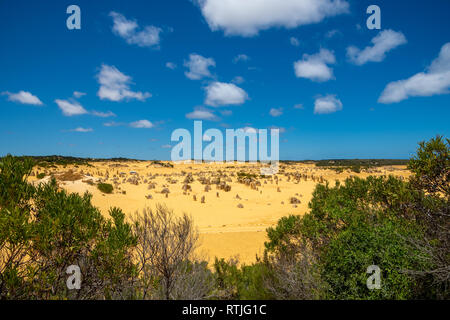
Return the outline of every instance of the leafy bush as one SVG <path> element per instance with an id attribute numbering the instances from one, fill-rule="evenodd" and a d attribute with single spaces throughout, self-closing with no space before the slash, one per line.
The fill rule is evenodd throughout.
<path id="1" fill-rule="evenodd" d="M 420 143 L 417 155 L 410 160 L 409 168 L 415 174 L 408 183 L 392 176 L 387 177 L 349 178 L 342 185 L 338 180 L 334 187 L 318 184 L 309 205 L 311 211 L 302 217 L 291 216 L 281 219 L 276 227 L 267 229 L 269 240 L 266 244 L 266 251 L 270 256 L 275 278 L 279 278 L 272 287 L 271 292 L 276 296 L 286 298 L 292 297 L 309 298 L 322 295 L 321 291 L 330 299 L 415 299 L 419 298 L 446 299 L 450 296 L 449 270 L 450 234 L 450 202 L 448 194 L 450 169 L 449 158 L 449 140 L 438 137 L 428 142 Z M 367 277 L 366 270 L 369 265 L 378 265 L 381 270 L 382 290 L 369 290 L 366 285 Z M 311 252 L 311 259 L 306 259 L 297 252 Z M 315 277 L 317 269 L 321 276 Z M 306 283 L 300 279 L 311 279 Z"/>
<path id="2" fill-rule="evenodd" d="M 104 193 L 109 194 L 111 194 L 113 191 L 113 186 L 111 184 L 103 183 L 99 183 L 97 186 L 98 190 L 99 190 Z"/>
<path id="3" fill-rule="evenodd" d="M 311 211 L 302 219 L 300 234 L 315 247 L 319 253 L 323 279 L 330 285 L 329 298 L 346 299 L 401 299 L 414 297 L 415 280 L 403 271 L 425 267 L 420 259 L 420 251 L 411 249 L 406 240 L 408 238 L 420 239 L 423 235 L 423 229 L 413 220 L 407 218 L 415 214 L 405 209 L 414 196 L 414 191 L 409 189 L 408 184 L 391 177 L 375 177 L 347 179 L 343 185 L 338 185 L 333 188 L 318 185 L 310 205 Z M 368 276 L 366 270 L 369 265 L 378 265 L 382 271 L 383 290 L 368 290 L 365 282 Z"/>
<path id="4" fill-rule="evenodd" d="M 450 140 L 439 136 L 427 142 L 420 142 L 418 152 L 409 162 L 408 167 L 415 175 L 412 181 L 418 188 L 423 189 L 430 193 L 435 193 L 439 192 L 447 197 L 450 197 Z"/>
<path id="5" fill-rule="evenodd" d="M 111 220 L 105 220 L 97 208 L 91 206 L 91 195 L 67 194 L 64 190 L 59 190 L 54 179 L 49 183 L 35 187 L 26 181 L 33 165 L 32 161 L 25 158 L 20 159 L 8 156 L 1 160 L 0 167 L 0 299 L 28 299 L 32 297 L 36 299 L 85 299 L 126 298 L 133 296 L 132 282 L 134 277 L 134 266 L 131 262 L 130 250 L 135 244 L 135 239 L 131 232 L 131 227 L 124 222 L 124 215 L 120 209 L 110 209 Z M 78 265 L 83 276 L 81 290 L 68 291 L 66 284 L 66 271 L 69 265 Z"/>
<path id="6" fill-rule="evenodd" d="M 419 148 L 416 156 L 411 159 L 408 167 L 415 175 L 411 178 L 411 183 L 415 188 L 423 191 L 421 201 L 416 201 L 413 205 L 418 212 L 417 217 L 418 222 L 425 227 L 425 238 L 418 240 L 410 238 L 411 246 L 418 249 L 422 254 L 424 261 L 430 266 L 425 269 L 416 269 L 409 272 L 423 281 L 423 296 L 429 298 L 450 299 L 450 293 L 450 179 L 450 140 L 438 136 L 429 141 L 419 143 Z"/>
<path id="7" fill-rule="evenodd" d="M 258 261 L 258 262 L 248 266 L 244 265 L 239 267 L 236 260 L 225 261 L 224 259 L 220 259 L 215 258 L 214 268 L 216 276 L 218 295 L 219 299 L 229 299 L 234 300 L 238 299 L 245 300 L 264 300 L 274 298 L 267 289 L 265 282 L 270 276 L 270 270 L 268 264 L 265 262 Z"/>
<path id="8" fill-rule="evenodd" d="M 269 242 L 265 242 L 265 247 L 268 252 L 273 252 L 277 251 L 287 252 L 291 243 L 292 237 L 298 235 L 298 230 L 299 224 L 301 220 L 300 216 L 289 215 L 291 216 L 281 218 L 278 223 L 275 227 L 269 227 L 267 230 L 267 237 L 269 238 Z"/>

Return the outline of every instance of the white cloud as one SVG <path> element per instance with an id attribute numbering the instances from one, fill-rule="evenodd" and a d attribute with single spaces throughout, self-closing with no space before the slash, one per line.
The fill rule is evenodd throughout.
<path id="1" fill-rule="evenodd" d="M 416 74 L 410 78 L 389 83 L 384 90 L 379 98 L 378 102 L 386 104 L 399 102 L 412 97 L 425 97 L 442 94 L 450 94 L 450 42 L 443 45 L 438 56 L 425 71 Z"/>
<path id="2" fill-rule="evenodd" d="M 300 41 L 295 37 L 291 37 L 290 40 L 291 45 L 292 45 L 296 47 L 298 47 L 300 45 Z"/>
<path id="3" fill-rule="evenodd" d="M 137 128 L 153 128 L 154 126 L 150 121 L 146 120 L 140 120 L 138 121 L 137 121 L 130 123 L 130 127 Z"/>
<path id="4" fill-rule="evenodd" d="M 408 43 L 403 33 L 390 30 L 383 30 L 375 37 L 371 41 L 374 46 L 368 46 L 362 50 L 354 46 L 347 47 L 347 56 L 351 62 L 357 65 L 363 65 L 369 62 L 380 62 L 384 60 L 386 56 L 386 53 L 394 49 L 399 46 Z"/>
<path id="5" fill-rule="evenodd" d="M 152 95 L 147 92 L 134 92 L 130 90 L 129 86 L 131 82 L 132 78 L 126 75 L 119 71 L 116 67 L 103 64 L 99 73 L 97 77 L 100 86 L 99 90 L 97 94 L 100 99 L 104 99 L 117 102 L 126 99 L 126 100 L 135 99 L 140 101 L 144 101 Z"/>
<path id="6" fill-rule="evenodd" d="M 296 104 L 295 106 L 294 104 L 294 109 L 298 109 L 303 110 L 304 108 L 303 104 Z"/>
<path id="7" fill-rule="evenodd" d="M 274 27 L 283 27 L 289 29 L 308 24 L 317 23 L 328 17 L 334 16 L 349 12 L 349 5 L 347 1 L 343 0 L 250 0 L 243 1 L 238 0 L 198 0 L 201 11 L 209 26 L 214 31 L 223 29 L 226 35 L 255 36 L 260 30 L 264 30 Z"/>
<path id="8" fill-rule="evenodd" d="M 217 116 L 212 112 L 209 110 L 201 108 L 198 108 L 193 111 L 187 114 L 186 113 L 186 118 L 190 119 L 203 120 L 217 120 Z"/>
<path id="9" fill-rule="evenodd" d="M 78 128 L 70 130 L 72 132 L 79 132 L 83 133 L 92 132 L 93 130 L 92 128 L 88 128 L 78 127 Z"/>
<path id="10" fill-rule="evenodd" d="M 320 97 L 315 100 L 314 113 L 317 114 L 327 114 L 336 112 L 342 110 L 343 106 L 342 102 L 334 95 L 328 95 L 324 97 Z"/>
<path id="11" fill-rule="evenodd" d="M 161 148 L 165 149 L 169 149 L 173 147 L 169 144 L 164 144 L 166 145 L 162 145 Z"/>
<path id="12" fill-rule="evenodd" d="M 309 79 L 313 81 L 322 82 L 327 81 L 334 78 L 333 69 L 328 66 L 328 64 L 333 64 L 336 62 L 334 54 L 330 51 L 326 49 L 321 49 L 319 53 L 312 55 L 304 54 L 302 59 L 294 63 L 294 69 L 295 73 L 298 78 L 305 78 Z"/>
<path id="13" fill-rule="evenodd" d="M 235 57 L 234 56 L 233 63 L 244 62 L 248 61 L 250 60 L 249 56 L 248 56 L 245 54 L 240 54 Z"/>
<path id="14" fill-rule="evenodd" d="M 175 63 L 171 62 L 167 62 L 166 65 L 166 67 L 172 70 L 176 69 L 177 65 Z"/>
<path id="15" fill-rule="evenodd" d="M 278 117 L 282 115 L 283 113 L 283 109 L 281 108 L 271 108 L 269 114 L 273 117 Z"/>
<path id="16" fill-rule="evenodd" d="M 76 91 L 75 92 L 74 90 L 73 95 L 75 98 L 79 98 L 86 95 L 87 94 L 82 92 Z"/>
<path id="17" fill-rule="evenodd" d="M 132 20 L 127 20 L 121 13 L 112 12 L 109 14 L 113 19 L 113 27 L 112 29 L 115 34 L 121 37 L 126 40 L 128 44 L 135 44 L 141 47 L 158 47 L 160 40 L 160 34 L 162 30 L 160 28 L 153 26 L 148 26 L 144 27 L 141 31 L 138 31 L 139 27 L 136 21 Z"/>
<path id="18" fill-rule="evenodd" d="M 91 114 L 95 116 L 105 118 L 110 117 L 114 117 L 117 115 L 115 114 L 114 113 L 110 111 L 106 112 L 92 111 Z"/>
<path id="19" fill-rule="evenodd" d="M 3 92 L 2 94 L 8 96 L 8 100 L 14 102 L 23 104 L 38 105 L 43 105 L 42 101 L 36 96 L 32 94 L 29 92 L 21 90 L 17 93 Z"/>
<path id="20" fill-rule="evenodd" d="M 248 98 L 248 94 L 242 89 L 234 84 L 231 83 L 213 82 L 205 88 L 206 94 L 205 104 L 211 106 L 215 107 L 227 105 L 239 105 L 244 103 Z"/>
<path id="21" fill-rule="evenodd" d="M 61 110 L 65 116 L 72 116 L 86 114 L 88 113 L 88 111 L 84 109 L 82 105 L 76 101 L 72 100 L 66 100 L 56 99 L 55 102 Z"/>
<path id="22" fill-rule="evenodd" d="M 210 58 L 206 58 L 200 55 L 194 53 L 189 55 L 189 60 L 184 62 L 184 66 L 190 70 L 185 72 L 186 77 L 192 80 L 199 80 L 206 77 L 212 77 L 210 72 L 209 67 L 215 67 L 216 65 L 214 59 Z"/>

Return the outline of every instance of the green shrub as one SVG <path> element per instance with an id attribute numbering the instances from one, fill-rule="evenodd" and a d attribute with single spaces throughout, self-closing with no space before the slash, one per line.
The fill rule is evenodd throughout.
<path id="1" fill-rule="evenodd" d="M 315 247 L 319 253 L 323 279 L 331 286 L 329 298 L 344 299 L 398 299 L 413 298 L 415 294 L 416 280 L 403 271 L 408 270 L 415 270 L 426 267 L 422 262 L 420 252 L 410 247 L 406 239 L 420 239 L 423 235 L 423 230 L 414 220 L 409 218 L 413 213 L 409 212 L 408 205 L 414 198 L 415 191 L 410 189 L 408 184 L 391 176 L 389 177 L 375 177 L 347 179 L 344 184 L 331 188 L 327 186 L 317 186 L 310 204 L 311 211 L 302 219 L 300 234 Z M 378 265 L 382 271 L 382 290 L 368 290 L 365 282 L 368 276 L 366 270 L 369 265 Z"/>
<path id="2" fill-rule="evenodd" d="M 125 216 L 120 209 L 110 209 L 111 219 L 106 220 L 97 208 L 91 205 L 91 195 L 68 194 L 58 188 L 54 178 L 48 183 L 34 187 L 26 181 L 33 165 L 31 161 L 7 156 L 0 161 L 0 255 L 3 259 L 0 263 L 0 299 L 85 299 L 108 299 L 129 298 L 134 296 L 133 281 L 135 274 L 135 267 L 132 262 L 131 249 L 135 246 L 136 240 L 131 231 L 131 227 L 124 221 Z M 68 291 L 66 283 L 67 276 L 66 271 L 69 265 L 79 265 L 82 275 L 82 285 L 80 290 Z"/>
<path id="3" fill-rule="evenodd" d="M 291 216 L 281 218 L 278 223 L 275 227 L 270 227 L 266 230 L 269 241 L 265 243 L 265 247 L 268 252 L 282 251 L 283 252 L 287 251 L 291 241 L 291 237 L 298 235 L 299 230 L 298 228 L 301 220 L 300 216 L 289 215 Z"/>
<path id="4" fill-rule="evenodd" d="M 227 261 L 215 258 L 214 268 L 216 277 L 216 286 L 219 293 L 219 298 L 224 299 L 230 299 L 234 300 L 238 299 L 243 300 L 264 300 L 272 298 L 266 287 L 265 283 L 270 275 L 270 269 L 267 263 L 259 261 L 249 266 L 244 265 L 239 267 L 236 261 L 233 260 Z"/>
<path id="5" fill-rule="evenodd" d="M 428 142 L 419 142 L 419 148 L 416 155 L 409 162 L 408 167 L 415 175 L 412 180 L 417 187 L 425 190 L 430 193 L 441 193 L 450 198 L 450 140 L 439 136 L 428 141 Z"/>
<path id="6" fill-rule="evenodd" d="M 97 186 L 97 187 L 100 191 L 104 193 L 111 194 L 113 191 L 113 186 L 111 184 L 103 183 L 99 183 Z"/>

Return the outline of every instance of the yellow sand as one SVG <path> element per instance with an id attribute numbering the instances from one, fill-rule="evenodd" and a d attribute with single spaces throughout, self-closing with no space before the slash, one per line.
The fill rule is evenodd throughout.
<path id="1" fill-rule="evenodd" d="M 266 179 L 266 185 L 263 178 L 257 178 L 261 183 L 257 190 L 237 182 L 237 176 L 229 176 L 241 172 L 259 174 L 260 165 L 254 164 L 174 164 L 173 168 L 160 167 L 149 162 L 127 162 L 119 163 L 124 167 L 112 167 L 118 162 L 94 162 L 89 166 L 71 166 L 48 169 L 35 168 L 33 172 L 62 173 L 71 170 L 91 176 L 95 183 L 100 179 L 112 184 L 114 176 L 124 172 L 125 179 L 138 175 L 142 178 L 138 186 L 127 182 L 123 183 L 123 178 L 118 179 L 119 184 L 112 194 L 106 195 L 99 191 L 96 186 L 92 186 L 81 180 L 59 184 L 70 192 L 83 193 L 88 190 L 93 196 L 93 203 L 106 215 L 110 207 L 119 207 L 128 215 L 147 207 L 153 208 L 157 203 L 165 204 L 178 215 L 184 212 L 192 216 L 199 230 L 201 244 L 198 252 L 213 261 L 215 257 L 223 258 L 238 257 L 241 263 L 250 263 L 256 261 L 256 255 L 262 256 L 266 239 L 266 228 L 275 225 L 280 218 L 292 214 L 303 214 L 307 212 L 314 188 L 320 177 L 334 185 L 336 179 L 343 180 L 352 175 L 363 176 L 393 174 L 407 178 L 410 173 L 402 166 L 382 167 L 370 172 L 364 172 L 357 174 L 348 171 L 338 174 L 332 170 L 318 168 L 313 164 L 299 164 L 281 165 L 277 185 L 275 180 Z M 205 186 L 198 181 L 198 173 L 208 177 L 217 176 L 220 170 L 232 179 L 230 192 L 216 189 L 216 185 L 212 185 L 209 192 L 204 192 Z M 193 174 L 194 182 L 190 184 L 192 188 L 187 194 L 183 194 L 184 178 L 182 171 Z M 308 180 L 301 179 L 299 183 L 291 177 L 290 182 L 284 173 L 300 173 L 308 175 Z M 290 197 L 295 197 L 301 201 L 296 207 L 289 202 Z M 159 192 L 165 187 L 170 190 L 168 197 Z M 148 183 L 156 183 L 156 188 L 148 190 Z M 167 179 L 178 180 L 175 184 L 168 183 Z M 150 181 L 147 175 L 159 175 Z M 205 195 L 205 203 L 201 203 L 201 197 Z M 105 179 L 108 170 L 110 179 Z M 151 195 L 153 199 L 147 199 L 146 195 Z M 198 201 L 192 200 L 195 194 Z M 237 208 L 240 203 L 244 208 Z M 130 174 L 131 170 L 138 174 Z M 313 175 L 317 181 L 311 180 Z M 144 179 L 148 179 L 147 183 L 143 183 Z M 83 180 L 92 178 L 86 176 Z M 236 199 L 237 194 L 241 199 Z"/>

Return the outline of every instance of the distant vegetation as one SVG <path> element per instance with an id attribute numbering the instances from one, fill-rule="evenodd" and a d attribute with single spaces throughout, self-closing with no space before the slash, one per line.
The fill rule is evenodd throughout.
<path id="1" fill-rule="evenodd" d="M 363 170 L 385 166 L 402 165 L 407 165 L 410 160 L 394 159 L 343 159 L 339 160 L 322 160 L 314 162 L 317 167 L 319 167 L 333 170 L 339 173 L 343 172 L 345 170 L 349 170 L 356 173 L 360 173 L 362 169 Z"/>
<path id="2" fill-rule="evenodd" d="M 244 179 L 248 178 L 249 179 L 255 179 L 259 177 L 258 175 L 250 173 L 247 173 L 242 171 L 237 173 L 238 178 Z"/>
<path id="3" fill-rule="evenodd" d="M 277 225 L 267 230 L 268 239 L 263 257 L 259 257 L 256 263 L 239 266 L 236 260 L 216 260 L 212 269 L 195 255 L 198 235 L 191 218 L 186 215 L 178 217 L 168 208 L 159 206 L 153 211 L 147 209 L 134 215 L 128 223 L 123 212 L 117 208 L 110 208 L 108 220 L 91 204 L 91 194 L 70 194 L 59 188 L 54 177 L 48 183 L 35 186 L 26 181 L 34 165 L 31 159 L 6 156 L 0 160 L 0 299 L 297 299 L 450 299 L 450 140 L 438 137 L 420 144 L 417 153 L 407 164 L 413 176 L 407 182 L 392 176 L 369 177 L 365 179 L 353 177 L 335 185 L 317 184 L 307 213 L 302 216 L 291 216 L 280 219 Z M 68 290 L 66 269 L 71 265 L 79 265 L 82 275 L 81 290 Z M 369 290 L 366 285 L 367 267 L 377 265 L 381 272 L 381 289 Z"/>
<path id="4" fill-rule="evenodd" d="M 397 165 L 407 165 L 409 162 L 409 160 L 395 159 L 343 159 L 339 160 L 321 160 L 316 162 L 316 166 L 320 167 L 327 166 L 340 166 L 349 167 L 353 166 L 372 167 L 388 166 Z"/>
<path id="5" fill-rule="evenodd" d="M 340 167 L 347 168 L 370 168 L 383 166 L 400 165 L 407 165 L 409 160 L 395 159 L 338 159 L 334 160 L 330 159 L 331 160 L 301 160 L 297 161 L 289 160 L 281 160 L 280 163 L 287 164 L 303 163 L 304 164 L 314 164 L 318 167 L 325 167 L 336 168 Z M 123 158 L 86 158 L 63 156 L 54 155 L 50 156 L 26 156 L 16 157 L 22 160 L 26 158 L 34 160 L 34 165 L 45 168 L 54 167 L 58 165 L 63 166 L 71 165 L 86 166 L 90 166 L 89 162 L 103 162 L 107 161 L 114 162 L 129 162 L 144 161 L 135 159 Z M 173 164 L 169 162 L 165 162 L 158 160 L 151 160 L 151 164 L 169 168 L 173 168 Z"/>
<path id="6" fill-rule="evenodd" d="M 125 158 L 110 158 L 106 159 L 96 158 L 85 158 L 73 157 L 53 155 L 51 156 L 22 156 L 16 158 L 23 160 L 28 159 L 32 160 L 33 165 L 38 166 L 44 168 L 53 168 L 57 166 L 57 165 L 62 166 L 72 165 L 79 166 L 91 166 L 88 162 L 101 162 L 105 161 L 118 162 L 130 162 L 141 161 L 137 160 Z"/>
<path id="7" fill-rule="evenodd" d="M 154 160 L 150 162 L 152 163 L 150 164 L 154 165 L 158 165 L 163 167 L 172 168 L 173 168 L 173 164 L 172 164 L 168 162 L 164 162 L 156 160 Z"/>

